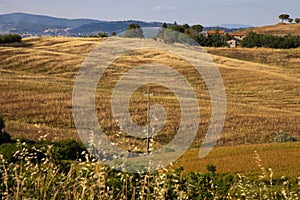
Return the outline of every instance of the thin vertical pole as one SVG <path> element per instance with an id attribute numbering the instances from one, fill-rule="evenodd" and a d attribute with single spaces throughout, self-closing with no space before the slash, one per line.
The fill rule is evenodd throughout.
<path id="1" fill-rule="evenodd" d="M 147 155 L 151 154 L 150 153 L 150 133 L 151 129 L 150 124 L 150 84 L 148 87 L 148 99 L 147 114 Z"/>

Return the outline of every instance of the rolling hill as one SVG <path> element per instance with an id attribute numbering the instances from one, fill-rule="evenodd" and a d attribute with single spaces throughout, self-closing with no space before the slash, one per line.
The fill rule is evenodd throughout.
<path id="1" fill-rule="evenodd" d="M 291 24 L 279 23 L 275 25 L 264 26 L 251 28 L 250 28 L 233 32 L 236 34 L 246 35 L 250 32 L 255 32 L 259 34 L 274 35 L 300 35 L 300 24 Z"/>
<path id="2" fill-rule="evenodd" d="M 267 167 L 273 167 L 279 175 L 284 174 L 289 170 L 288 175 L 299 174 L 299 143 L 291 144 L 261 144 L 271 142 L 282 131 L 296 137 L 300 137 L 300 108 L 299 103 L 300 95 L 300 75 L 299 66 L 300 49 L 289 50 L 251 49 L 206 48 L 214 60 L 222 75 L 227 95 L 227 114 L 224 128 L 216 148 L 205 159 L 201 160 L 197 157 L 197 149 L 190 150 L 175 164 L 182 165 L 188 170 L 202 170 L 205 165 L 209 163 L 217 164 L 220 173 L 250 171 L 257 167 L 254 163 L 254 150 L 258 151 L 262 156 Z M 6 130 L 15 138 L 25 138 L 37 140 L 39 137 L 47 135 L 47 139 L 53 140 L 74 139 L 79 140 L 73 121 L 72 108 L 72 92 L 75 78 L 82 62 L 88 54 L 104 40 L 97 38 L 43 37 L 23 39 L 24 44 L 16 47 L 0 46 L 0 111 L 7 121 Z M 97 100 L 104 99 L 104 104 L 98 104 L 97 110 L 107 109 L 101 106 L 108 102 L 107 90 L 115 83 L 115 77 L 119 77 L 121 73 L 114 69 L 122 69 L 132 63 L 134 59 L 142 63 L 152 61 L 161 61 L 169 65 L 178 67 L 181 71 L 189 76 L 192 71 L 180 60 L 174 59 L 171 55 L 151 50 L 136 52 L 121 58 L 113 64 L 104 81 L 107 85 L 99 90 Z M 200 97 L 201 123 L 197 136 L 192 147 L 199 147 L 209 124 L 210 112 L 209 94 L 203 84 L 196 86 L 197 93 Z M 132 100 L 131 107 L 133 118 L 145 124 L 147 106 L 146 99 L 141 90 L 141 97 L 137 96 Z M 104 119 L 104 127 L 108 135 L 118 130 L 110 120 L 111 116 L 99 111 L 98 116 Z M 155 138 L 154 149 L 171 140 L 173 129 L 166 129 L 165 133 Z M 121 137 L 128 139 L 127 146 L 129 150 L 139 145 L 140 151 L 145 151 L 143 141 L 137 140 L 121 135 Z M 166 105 L 166 110 L 177 111 L 177 103 L 171 95 Z M 158 87 L 156 93 L 162 92 L 168 96 L 168 92 Z M 171 124 L 176 123 L 176 115 L 167 122 Z M 292 170 L 290 166 L 295 166 Z"/>
<path id="3" fill-rule="evenodd" d="M 37 15 L 22 13 L 14 13 L 10 14 L 6 14 L 0 15 L 0 33 L 4 33 L 8 32 L 21 34 L 23 36 L 45 35 L 50 36 L 55 36 L 59 35 L 68 36 L 79 36 L 96 34 L 100 32 L 105 32 L 109 33 L 116 32 L 118 33 L 126 30 L 127 26 L 131 23 L 137 23 L 141 25 L 141 27 L 161 27 L 162 23 L 158 22 L 145 22 L 132 20 L 126 21 L 105 21 L 89 19 L 72 19 L 58 18 L 47 16 L 41 15 Z"/>
<path id="4" fill-rule="evenodd" d="M 1 87 L 0 108 L 2 113 L 8 117 L 8 131 L 15 136 L 21 135 L 23 136 L 38 137 L 36 125 L 43 127 L 52 133 L 63 128 L 63 138 L 72 136 L 75 131 L 72 121 L 71 98 L 73 82 L 82 61 L 91 50 L 101 43 L 102 39 L 78 38 L 48 37 L 50 38 L 30 38 L 23 40 L 27 45 L 19 47 L 0 47 Z M 213 48 L 207 48 L 209 52 L 214 53 L 213 57 L 223 76 L 228 98 L 228 106 L 227 119 L 219 145 L 226 144 L 262 143 L 272 141 L 280 129 L 299 137 L 299 114 L 300 110 L 299 103 L 299 81 L 300 77 L 299 64 L 300 49 L 290 50 L 263 50 L 261 55 L 256 49 L 242 50 L 237 49 L 231 50 L 224 48 L 217 49 Z M 203 123 L 201 136 L 208 124 L 209 108 L 203 111 L 205 117 Z M 154 54 L 153 59 L 167 59 L 168 56 Z M 207 93 L 203 93 L 204 99 L 203 104 L 207 105 Z M 140 60 L 146 59 L 139 56 Z M 22 101 L 22 107 L 18 106 Z"/>
<path id="5" fill-rule="evenodd" d="M 32 36 L 87 36 L 99 33 L 100 32 L 112 33 L 113 32 L 119 33 L 125 31 L 130 23 L 137 23 L 143 28 L 152 27 L 161 27 L 163 23 L 161 22 L 147 22 L 135 20 L 121 21 L 108 21 L 89 19 L 74 19 L 58 18 L 49 16 L 29 14 L 25 13 L 13 13 L 9 14 L 4 14 L 0 15 L 0 33 L 16 33 L 20 34 L 25 37 Z M 226 30 L 226 32 L 231 32 L 239 30 L 250 26 L 244 25 L 236 25 L 224 24 L 224 26 L 219 26 L 217 27 L 223 30 Z M 208 30 L 216 29 L 217 25 L 212 27 L 204 27 L 203 31 Z"/>

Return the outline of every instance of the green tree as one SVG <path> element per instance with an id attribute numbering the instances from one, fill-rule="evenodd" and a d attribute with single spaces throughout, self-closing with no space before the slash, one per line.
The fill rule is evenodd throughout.
<path id="1" fill-rule="evenodd" d="M 143 30 L 141 29 L 140 25 L 135 23 L 130 23 L 132 24 L 129 24 L 126 31 L 124 35 L 124 37 L 133 38 L 144 38 Z"/>
<path id="2" fill-rule="evenodd" d="M 252 32 L 250 32 L 244 39 L 241 43 L 242 46 L 245 47 L 251 48 L 252 47 L 259 47 L 274 48 L 285 49 L 296 48 L 300 46 L 300 36 L 294 36 L 290 35 L 286 36 L 279 36 L 265 35 L 259 34 Z"/>
<path id="3" fill-rule="evenodd" d="M 99 33 L 98 33 L 97 37 L 104 38 L 104 37 L 108 37 L 107 33 L 101 33 L 103 32 Z"/>
<path id="4" fill-rule="evenodd" d="M 5 123 L 3 118 L 0 114 L 0 133 L 2 133 L 2 132 L 5 127 Z"/>
<path id="5" fill-rule="evenodd" d="M 206 167 L 206 168 L 209 173 L 213 173 L 213 175 L 216 171 L 216 166 L 212 164 L 208 164 Z"/>
<path id="6" fill-rule="evenodd" d="M 215 47 L 220 47 L 225 46 L 225 37 L 221 35 L 217 32 L 213 35 L 212 36 L 211 38 L 212 42 L 212 46 Z"/>
<path id="7" fill-rule="evenodd" d="M 294 21 L 292 18 L 288 18 L 288 22 L 291 23 Z"/>
<path id="8" fill-rule="evenodd" d="M 192 32 L 193 30 L 193 35 L 197 35 L 202 33 L 203 27 L 202 25 L 194 25 L 192 26 L 191 27 Z"/>
<path id="9" fill-rule="evenodd" d="M 241 41 L 241 45 L 244 47 L 250 48 L 255 47 L 261 47 L 261 44 L 260 37 L 257 33 L 253 32 L 251 32 Z"/>
<path id="10" fill-rule="evenodd" d="M 4 35 L 0 35 L 0 44 L 3 43 L 8 43 L 21 42 L 22 38 L 20 35 L 16 34 L 6 34 Z"/>
<path id="11" fill-rule="evenodd" d="M 182 26 L 184 30 L 185 35 L 186 34 L 190 34 L 190 26 L 187 24 L 185 24 Z"/>
<path id="12" fill-rule="evenodd" d="M 196 43 L 200 44 L 202 46 L 207 46 L 207 44 L 211 44 L 208 46 L 211 46 L 214 42 L 214 45 L 219 46 L 224 46 L 224 40 L 227 40 L 222 36 L 217 36 L 217 38 L 213 43 L 211 39 L 209 39 L 205 38 L 202 33 L 203 27 L 203 26 L 198 24 L 190 26 L 189 24 L 178 25 L 176 21 L 173 24 L 169 26 L 168 27 L 166 23 L 163 24 L 161 29 L 158 31 L 157 38 L 163 39 L 164 42 L 169 43 L 174 43 L 178 42 L 187 44 L 196 45 Z M 219 37 L 221 41 L 218 41 Z"/>
<path id="13" fill-rule="evenodd" d="M 169 26 L 168 29 L 170 29 L 174 31 L 181 32 L 179 33 L 184 33 L 185 29 L 184 30 L 183 26 L 178 25 L 175 21 L 174 25 Z"/>
<path id="14" fill-rule="evenodd" d="M 280 20 L 281 18 L 282 22 L 282 23 L 287 20 L 289 19 L 290 15 L 286 14 L 280 14 L 279 17 Z"/>
<path id="15" fill-rule="evenodd" d="M 295 18 L 294 22 L 295 20 L 295 23 L 298 23 L 296 24 L 300 23 L 300 18 Z"/>
<path id="16" fill-rule="evenodd" d="M 112 32 L 111 35 L 112 36 L 116 36 L 118 34 L 116 32 Z"/>
<path id="17" fill-rule="evenodd" d="M 165 23 L 163 23 L 162 26 L 162 28 L 166 29 L 167 27 L 168 29 L 168 25 Z"/>
<path id="18" fill-rule="evenodd" d="M 5 127 L 5 123 L 4 119 L 0 114 L 0 144 L 2 144 L 6 143 L 11 142 L 11 136 L 7 133 L 4 131 L 3 130 Z"/>
<path id="19" fill-rule="evenodd" d="M 163 39 L 166 43 L 171 44 L 176 43 L 178 42 L 179 32 L 175 31 L 170 28 L 166 29 L 165 28 L 163 35 Z"/>

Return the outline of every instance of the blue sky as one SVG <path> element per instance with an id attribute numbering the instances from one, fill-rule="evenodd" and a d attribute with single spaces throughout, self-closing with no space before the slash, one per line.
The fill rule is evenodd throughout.
<path id="1" fill-rule="evenodd" d="M 278 15 L 282 13 L 289 13 L 293 18 L 300 17 L 300 7 L 299 0 L 290 0 L 286 1 L 272 0 L 182 0 L 107 0 L 19 0 L 0 0 L 0 14 L 15 12 L 22 12 L 70 18 L 88 18 L 113 21 L 116 20 L 126 20 L 131 19 L 147 21 L 159 21 L 172 22 L 207 25 L 228 24 L 266 25 L 279 22 Z"/>

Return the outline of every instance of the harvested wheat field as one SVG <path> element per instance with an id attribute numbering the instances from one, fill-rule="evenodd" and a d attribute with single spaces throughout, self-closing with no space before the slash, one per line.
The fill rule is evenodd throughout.
<path id="1" fill-rule="evenodd" d="M 240 155 L 239 149 L 243 152 L 249 147 L 251 151 L 257 147 L 263 150 L 261 157 L 269 163 L 268 155 L 275 153 L 268 150 L 274 148 L 277 152 L 282 148 L 282 152 L 277 154 L 282 157 L 289 157 L 288 145 L 274 144 L 267 146 L 267 150 L 257 144 L 273 142 L 274 138 L 281 130 L 296 137 L 300 137 L 300 50 L 243 49 L 207 48 L 220 71 L 224 82 L 227 98 L 227 112 L 225 124 L 222 134 L 218 142 L 218 146 L 226 146 L 216 148 L 202 163 L 213 163 L 214 157 L 224 157 L 221 153 L 235 151 L 223 162 L 230 163 Z M 48 134 L 47 138 L 53 140 L 60 140 L 69 138 L 79 139 L 73 122 L 72 109 L 72 92 L 75 78 L 80 67 L 86 56 L 103 41 L 103 39 L 85 38 L 44 37 L 23 39 L 26 45 L 20 45 L 16 47 L 0 47 L 0 113 L 5 116 L 7 124 L 6 131 L 16 138 L 22 137 L 37 140 L 40 136 Z M 98 87 L 96 97 L 99 122 L 113 141 L 120 130 L 113 119 L 110 110 L 110 101 L 111 91 L 119 78 L 133 66 L 140 63 L 160 61 L 164 64 L 172 66 L 186 76 L 196 90 L 199 101 L 201 115 L 200 128 L 192 147 L 199 147 L 208 128 L 211 111 L 210 99 L 205 82 L 194 77 L 193 69 L 183 60 L 179 59 L 168 53 L 148 49 L 135 52 L 120 58 L 111 64 Z M 180 113 L 177 99 L 167 89 L 158 85 L 153 85 L 153 93 L 161 95 L 154 96 L 152 103 L 159 102 L 161 98 L 167 99 L 164 103 L 165 111 L 175 113 L 167 116 L 167 124 L 161 132 L 154 138 L 155 148 L 167 143 L 172 139 L 177 129 Z M 133 120 L 141 126 L 145 126 L 147 122 L 147 98 L 144 94 L 146 86 L 138 89 L 130 101 L 130 110 Z M 230 164 L 221 165 L 222 160 L 216 158 L 217 166 L 222 166 L 220 172 L 235 171 L 250 171 L 254 165 L 233 169 Z M 186 170 L 197 170 L 191 162 L 199 162 L 193 156 L 198 154 L 196 150 L 191 150 L 178 162 L 185 163 L 185 159 L 193 157 L 186 165 Z M 134 146 L 139 146 L 138 151 L 145 151 L 144 145 L 145 141 L 131 138 L 127 138 L 130 144 L 125 148 L 132 150 Z M 299 162 L 300 146 L 295 144 L 293 152 L 295 158 L 294 163 Z M 247 153 L 244 162 L 251 162 L 251 153 Z M 269 165 L 280 168 L 278 160 Z M 239 147 L 227 147 L 227 146 L 246 145 Z M 289 174 L 298 173 L 297 169 Z M 281 172 L 288 168 L 282 167 Z M 121 137 L 128 137 L 121 133 Z M 291 166 L 293 161 L 288 162 Z M 119 142 L 121 147 L 123 142 Z"/>
<path id="2" fill-rule="evenodd" d="M 299 35 L 299 32 L 300 24 L 291 24 L 283 23 L 279 23 L 275 25 L 262 26 L 260 27 L 251 28 L 234 32 L 237 34 L 247 35 L 250 32 L 255 32 L 259 34 L 274 35 Z"/>

